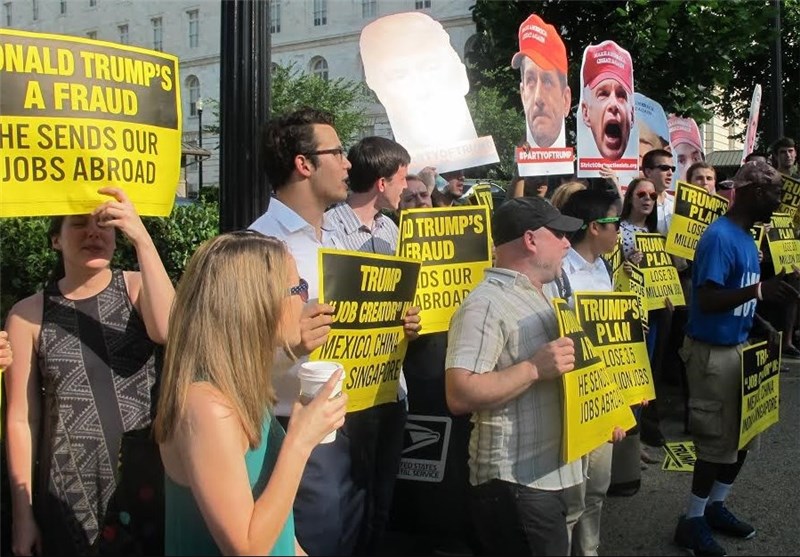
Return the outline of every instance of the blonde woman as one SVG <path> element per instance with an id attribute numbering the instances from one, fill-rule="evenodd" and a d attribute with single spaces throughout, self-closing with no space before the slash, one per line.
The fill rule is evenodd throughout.
<path id="1" fill-rule="evenodd" d="M 305 464 L 313 448 L 329 433 L 342 426 L 346 409 L 347 395 L 329 399 L 340 373 L 331 378 L 313 401 L 304 406 L 296 401 L 286 434 L 270 411 L 275 398 L 269 370 L 276 348 L 300 343 L 300 314 L 307 297 L 307 283 L 298 276 L 296 265 L 282 241 L 251 231 L 224 234 L 209 241 L 196 250 L 178 287 L 171 317 L 155 430 L 165 468 L 165 555 L 292 555 L 303 550 L 295 542 L 292 506 Z"/>
<path id="2" fill-rule="evenodd" d="M 570 181 L 558 186 L 554 191 L 551 197 L 550 201 L 553 206 L 560 210 L 566 203 L 566 202 L 573 193 L 588 189 L 584 183 L 577 181 Z"/>

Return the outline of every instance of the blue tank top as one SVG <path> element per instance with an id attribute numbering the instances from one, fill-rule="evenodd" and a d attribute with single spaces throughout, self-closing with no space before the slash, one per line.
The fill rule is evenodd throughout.
<path id="1" fill-rule="evenodd" d="M 165 473 L 165 556 L 198 555 L 217 556 L 222 554 L 207 527 L 190 489 L 175 483 Z M 262 441 L 259 447 L 248 451 L 244 456 L 254 499 L 258 498 L 265 488 L 274 468 L 285 434 L 280 424 L 269 414 L 265 420 L 262 429 Z M 295 536 L 293 515 L 291 512 L 270 554 L 295 556 Z"/>

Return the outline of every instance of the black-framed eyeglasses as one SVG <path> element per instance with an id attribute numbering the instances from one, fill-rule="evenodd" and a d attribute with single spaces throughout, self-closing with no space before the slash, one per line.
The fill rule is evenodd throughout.
<path id="1" fill-rule="evenodd" d="M 599 224 L 610 224 L 608 223 L 614 224 L 616 229 L 620 229 L 620 222 L 621 220 L 619 216 L 612 217 L 606 217 L 595 219 L 589 222 L 595 222 Z M 582 227 L 582 229 L 586 229 L 589 223 L 585 223 Z"/>
<path id="2" fill-rule="evenodd" d="M 666 164 L 658 164 L 660 165 L 655 165 L 650 168 L 654 169 L 658 169 L 665 172 L 670 171 L 674 173 L 676 170 L 676 166 L 674 166 Z"/>
<path id="3" fill-rule="evenodd" d="M 340 160 L 345 156 L 346 152 L 343 147 L 339 146 L 339 147 L 327 149 L 312 151 L 304 154 L 308 157 L 329 154 L 335 155 Z"/>
<path id="4" fill-rule="evenodd" d="M 298 285 L 289 288 L 289 296 L 299 295 L 301 299 L 304 303 L 308 302 L 309 296 L 308 291 L 309 287 L 308 282 L 304 279 L 300 277 Z"/>

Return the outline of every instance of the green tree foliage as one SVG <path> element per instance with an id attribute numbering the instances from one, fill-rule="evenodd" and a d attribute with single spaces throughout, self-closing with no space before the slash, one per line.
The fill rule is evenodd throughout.
<path id="1" fill-rule="evenodd" d="M 556 0 L 501 2 L 490 0 L 477 0 L 472 12 L 479 34 L 471 61 L 471 82 L 474 87 L 491 86 L 504 93 L 510 106 L 522 109 L 518 93 L 519 73 L 510 67 L 510 60 L 518 48 L 517 29 L 531 13 L 536 13 L 559 30 L 566 45 L 569 62 L 569 83 L 573 93 L 573 105 L 577 105 L 582 54 L 586 46 L 611 39 L 630 51 L 634 61 L 636 90 L 662 103 L 666 111 L 693 117 L 700 123 L 708 121 L 716 111 L 729 119 L 745 120 L 754 85 L 760 82 L 763 88 L 762 122 L 769 119 L 771 59 L 770 44 L 774 37 L 773 20 L 775 3 L 768 0 L 717 0 L 697 1 L 671 0 L 655 2 L 644 0 L 611 1 L 605 0 L 570 1 Z M 800 72 L 800 0 L 784 0 L 783 5 L 784 120 L 797 126 L 800 103 L 798 76 Z M 573 114 L 567 128 L 575 129 Z"/>
<path id="2" fill-rule="evenodd" d="M 514 153 L 514 149 L 525 137 L 525 123 L 524 116 L 520 109 L 509 105 L 508 99 L 497 89 L 489 85 L 471 89 L 467 96 L 467 103 L 479 136 L 492 135 L 500 158 L 499 163 L 487 167 L 485 171 L 478 172 L 471 170 L 471 174 L 479 175 L 494 179 L 510 179 L 513 175 L 516 167 Z"/>

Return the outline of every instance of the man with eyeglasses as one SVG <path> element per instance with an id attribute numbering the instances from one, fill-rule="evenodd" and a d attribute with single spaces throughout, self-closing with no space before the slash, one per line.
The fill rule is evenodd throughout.
<path id="1" fill-rule="evenodd" d="M 492 220 L 492 233 L 496 248 L 496 265 L 486 270 L 484 280 L 467 296 L 452 318 L 449 330 L 445 378 L 447 407 L 456 415 L 472 414 L 473 427 L 469 447 L 471 509 L 474 529 L 487 554 L 520 555 L 569 555 L 564 490 L 583 481 L 580 459 L 564 465 L 561 460 L 563 407 L 560 377 L 574 368 L 575 352 L 572 340 L 559 334 L 551 296 L 543 288 L 557 277 L 570 245 L 564 234 L 578 230 L 584 222 L 564 215 L 540 197 L 511 199 L 498 207 Z"/>
<path id="2" fill-rule="evenodd" d="M 675 170 L 672 154 L 664 149 L 655 149 L 646 153 L 642 160 L 642 172 L 645 178 L 652 182 L 658 195 L 657 204 L 657 229 L 659 233 L 666 235 L 668 230 L 672 215 L 674 211 L 674 201 L 666 192 L 670 188 Z"/>
<path id="3" fill-rule="evenodd" d="M 287 426 L 292 406 L 300 391 L 297 372 L 309 353 L 325 343 L 332 322 L 333 306 L 313 302 L 318 297 L 319 275 L 317 252 L 322 247 L 333 247 L 333 225 L 325 215 L 326 207 L 346 199 L 349 162 L 345 156 L 330 113 L 307 107 L 270 121 L 263 137 L 267 176 L 274 192 L 266 212 L 251 225 L 250 229 L 284 240 L 295 259 L 300 274 L 308 283 L 307 295 L 313 301 L 305 304 L 301 318 L 302 342 L 276 355 L 272 371 L 277 400 L 274 411 L 280 424 Z M 350 555 L 355 546 L 359 523 L 363 510 L 363 496 L 353 483 L 350 440 L 347 435 L 337 435 L 333 443 L 317 445 L 308 460 L 294 504 L 296 537 L 301 547 L 310 555 Z"/>

